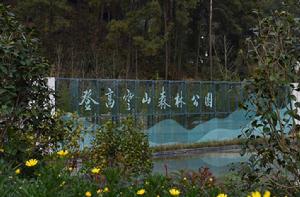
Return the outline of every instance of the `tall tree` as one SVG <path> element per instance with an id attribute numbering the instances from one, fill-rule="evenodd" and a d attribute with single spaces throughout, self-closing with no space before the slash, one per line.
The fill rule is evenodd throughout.
<path id="1" fill-rule="evenodd" d="M 253 1 L 237 0 L 214 0 L 212 12 L 213 16 L 211 42 L 208 41 L 209 35 L 210 1 L 204 0 L 141 0 L 137 1 L 129 0 L 26 0 L 22 1 L 14 0 L 2 0 L 17 10 L 17 16 L 28 26 L 35 27 L 41 39 L 44 55 L 54 64 L 53 75 L 58 76 L 116 78 L 132 78 L 149 79 L 154 78 L 177 79 L 191 78 L 204 79 L 210 79 L 210 70 L 213 70 L 214 79 L 224 79 L 224 68 L 228 69 L 226 73 L 238 73 L 244 78 L 252 70 L 243 64 L 244 54 L 242 50 L 245 38 L 250 34 L 257 21 L 253 10 L 257 9 L 268 13 L 279 6 L 283 6 L 280 0 Z M 230 43 L 231 53 L 224 50 L 224 38 L 226 38 L 226 43 Z M 212 43 L 210 61 L 205 54 L 209 55 L 209 42 Z M 209 69 L 212 64 L 214 69 Z"/>

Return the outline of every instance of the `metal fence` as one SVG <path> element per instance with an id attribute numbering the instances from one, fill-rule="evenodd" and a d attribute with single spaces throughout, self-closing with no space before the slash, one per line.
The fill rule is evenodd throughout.
<path id="1" fill-rule="evenodd" d="M 214 81 L 179 81 L 149 80 L 130 80 L 110 79 L 106 80 L 100 79 L 55 78 L 55 87 L 58 97 L 56 102 L 58 107 L 66 111 L 72 112 L 76 112 L 81 116 L 88 117 L 96 123 L 109 119 L 117 120 L 125 116 L 130 115 L 143 121 L 149 127 L 158 121 L 154 119 L 180 118 L 183 126 L 189 127 L 188 118 L 196 116 L 205 118 L 206 119 L 225 116 L 238 109 L 239 102 L 243 101 L 243 84 L 240 82 Z"/>
<path id="2" fill-rule="evenodd" d="M 244 101 L 247 97 L 243 82 L 213 81 L 177 81 L 149 80 L 91 79 L 65 78 L 55 78 L 55 89 L 57 97 L 55 101 L 58 108 L 68 112 L 76 112 L 82 117 L 86 117 L 89 122 L 92 122 L 100 125 L 108 120 L 112 120 L 117 121 L 128 116 L 132 116 L 137 121 L 142 124 L 149 137 L 149 141 L 151 145 L 158 145 L 174 143 L 194 143 L 215 140 L 226 140 L 235 138 L 241 134 L 242 128 L 249 124 L 250 120 L 246 116 L 246 112 L 238 108 L 239 104 Z M 283 113 L 287 102 L 289 87 L 283 87 L 277 99 L 282 106 Z"/>

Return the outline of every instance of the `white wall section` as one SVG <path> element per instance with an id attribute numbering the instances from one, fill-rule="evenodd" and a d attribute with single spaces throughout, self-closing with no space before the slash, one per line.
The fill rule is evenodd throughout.
<path id="1" fill-rule="evenodd" d="M 50 89 L 55 92 L 55 77 L 47 77 L 47 85 L 49 88 Z M 55 98 L 53 94 L 50 94 L 50 102 L 54 107 L 55 103 Z M 53 108 L 52 113 L 53 115 L 55 111 L 55 108 Z"/>

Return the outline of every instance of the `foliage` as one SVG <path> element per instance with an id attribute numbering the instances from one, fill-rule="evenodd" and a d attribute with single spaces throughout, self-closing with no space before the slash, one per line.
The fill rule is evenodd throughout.
<path id="1" fill-rule="evenodd" d="M 197 194 L 202 193 L 202 195 L 207 196 L 216 196 L 220 192 L 220 188 L 216 188 L 216 179 L 213 175 L 209 170 L 208 168 L 201 168 L 197 171 L 188 171 L 182 170 L 177 173 L 175 173 L 175 177 L 177 177 L 177 182 L 174 182 L 173 185 L 176 184 L 175 187 L 178 188 L 186 194 L 186 196 L 197 196 Z"/>
<path id="2" fill-rule="evenodd" d="M 39 55 L 38 48 L 38 40 L 32 37 L 32 33 L 30 29 L 26 29 L 16 21 L 15 15 L 8 11 L 7 7 L 0 5 L 0 78 L 1 82 L 0 91 L 1 102 L 0 113 L 0 148 L 6 151 L 5 157 L 8 160 L 19 162 L 29 157 L 41 158 L 43 156 L 60 147 L 66 148 L 73 152 L 78 152 L 80 140 L 82 140 L 82 133 L 83 127 L 78 117 L 74 114 L 65 115 L 57 109 L 54 112 L 54 106 L 49 95 L 54 96 L 54 93 L 48 88 L 46 76 L 49 72 L 50 66 L 44 58 Z"/>
<path id="3" fill-rule="evenodd" d="M 84 125 L 85 123 L 85 119 L 79 118 L 78 114 L 72 113 L 68 113 L 60 116 L 63 121 L 63 130 L 61 130 L 61 134 L 63 135 L 63 141 L 60 142 L 60 148 L 71 151 L 74 154 L 78 155 L 82 148 L 80 145 L 84 140 L 84 135 L 90 130 Z"/>
<path id="4" fill-rule="evenodd" d="M 164 197 L 178 196 L 193 197 L 223 197 L 227 196 L 216 182 L 218 182 L 207 169 L 202 169 L 197 172 L 180 172 L 174 175 L 165 176 L 157 174 L 153 175 L 149 175 L 135 179 L 126 179 L 119 170 L 112 168 L 105 169 L 98 173 L 94 173 L 91 169 L 84 174 L 77 168 L 71 168 L 68 161 L 71 155 L 66 154 L 63 158 L 55 153 L 38 161 L 36 165 L 29 167 L 25 166 L 23 162 L 14 168 L 4 160 L 0 159 L 0 193 L 6 197 L 37 197 L 68 196 L 73 197 L 88 196 L 109 197 L 123 196 L 125 197 L 136 196 L 155 197 L 159 196 Z M 244 191 L 238 196 L 252 196 L 250 197 L 262 196 L 258 190 L 254 190 L 257 193 Z M 265 195 L 269 192 L 266 191 L 262 192 L 264 197 L 270 197 L 270 195 Z M 235 190 L 239 189 L 236 186 Z M 181 193 L 178 195 L 175 193 Z"/>
<path id="5" fill-rule="evenodd" d="M 38 54 L 38 40 L 32 36 L 32 32 L 21 25 L 17 22 L 15 17 L 12 13 L 8 11 L 8 8 L 0 4 L 0 82 L 0 95 L 1 99 L 0 114 L 0 147 L 4 149 L 10 156 L 6 159 L 21 160 L 28 156 L 38 157 L 48 151 L 50 147 L 55 147 L 59 141 L 63 140 L 63 122 L 60 118 L 58 113 L 53 114 L 53 104 L 50 99 L 49 95 L 53 94 L 47 85 L 47 79 L 45 78 L 49 72 L 50 67 L 46 60 Z"/>
<path id="6" fill-rule="evenodd" d="M 21 1 L 13 0 L 3 0 L 2 2 L 9 4 L 16 13 L 18 17 L 26 26 L 35 27 L 42 41 L 44 54 L 55 66 L 52 71 L 54 75 L 68 77 L 135 78 L 152 79 L 165 77 L 165 68 L 161 65 L 169 66 L 167 75 L 169 79 L 197 78 L 202 79 L 208 79 L 209 68 L 207 58 L 204 53 L 208 51 L 208 33 L 209 1 L 204 0 L 158 1 L 145 0 L 141 1 L 115 0 L 85 0 L 81 1 L 69 0 L 25 0 Z M 213 33 L 214 79 L 235 79 L 247 77 L 252 68 L 247 68 L 244 59 L 244 54 L 240 49 L 243 44 L 244 37 L 251 34 L 251 30 L 256 22 L 256 18 L 251 11 L 258 9 L 267 12 L 281 6 L 281 0 L 258 1 L 232 0 L 215 0 L 213 4 Z M 226 47 L 231 48 L 230 52 L 224 52 Z M 224 45 L 224 37 L 228 43 Z M 238 73 L 231 76 L 231 73 Z"/>
<path id="7" fill-rule="evenodd" d="M 224 187 L 224 191 L 229 195 L 227 196 L 243 196 L 243 194 L 248 190 L 244 189 L 246 188 L 248 184 L 246 181 L 242 180 L 241 175 L 235 172 L 233 172 L 225 175 L 225 176 L 219 179 L 221 179 L 221 184 L 223 189 Z"/>
<path id="8" fill-rule="evenodd" d="M 84 196 L 85 191 L 96 191 L 96 184 L 88 179 L 82 179 L 82 176 L 78 175 L 74 176 L 72 175 L 73 171 L 68 168 L 67 164 L 67 160 L 54 155 L 50 158 L 44 159 L 39 161 L 37 165 L 32 167 L 27 167 L 20 163 L 17 167 L 13 168 L 1 159 L 0 168 L 1 173 L 0 178 L 0 193 L 5 196 L 9 197 L 10 196 L 29 196 L 39 197 L 56 196 Z M 15 170 L 16 168 L 20 169 L 20 173 L 16 175 Z"/>
<path id="9" fill-rule="evenodd" d="M 121 169 L 122 173 L 130 175 L 134 174 L 139 175 L 150 172 L 152 168 L 151 153 L 149 146 L 148 140 L 146 136 L 135 122 L 132 118 L 128 118 L 123 120 L 118 124 L 114 122 L 110 121 L 103 125 L 96 133 L 90 149 L 91 159 L 93 165 L 99 166 L 104 168 L 107 167 L 116 167 Z"/>
<path id="10" fill-rule="evenodd" d="M 272 188 L 276 191 L 281 191 L 282 195 L 287 194 L 291 196 L 299 195 L 299 180 L 300 176 L 299 171 L 300 167 L 299 163 L 300 159 L 299 154 L 300 147 L 299 130 L 299 111 L 300 104 L 294 94 L 300 91 L 298 84 L 292 84 L 299 82 L 299 74 L 297 70 L 297 64 L 299 64 L 299 21 L 292 15 L 285 11 L 275 11 L 271 16 L 263 18 L 259 23 L 256 34 L 257 36 L 248 41 L 250 47 L 249 54 L 250 59 L 253 63 L 258 65 L 252 80 L 247 88 L 249 96 L 245 106 L 254 119 L 251 124 L 251 127 L 246 129 L 244 135 L 247 139 L 243 150 L 253 155 L 249 159 L 248 165 L 245 165 L 242 171 L 244 180 L 247 181 L 250 187 L 264 186 Z"/>
<path id="11" fill-rule="evenodd" d="M 163 197 L 171 196 L 170 191 L 173 188 L 179 191 L 184 196 L 208 196 L 216 196 L 220 190 L 208 178 L 206 183 L 210 183 L 205 188 L 198 185 L 200 177 L 196 176 L 191 177 L 175 176 L 150 175 L 145 177 L 142 179 L 136 179 L 131 181 L 127 179 L 125 183 L 123 182 L 124 178 L 118 170 L 109 168 L 94 175 L 90 170 L 87 174 L 82 174 L 75 168 L 70 168 L 68 161 L 69 156 L 61 157 L 56 155 L 52 155 L 49 157 L 39 161 L 37 165 L 30 167 L 25 166 L 22 163 L 17 167 L 20 171 L 16 173 L 14 168 L 3 160 L 0 163 L 0 193 L 7 197 L 12 196 L 16 197 L 20 196 L 24 197 L 29 196 L 41 196 L 45 197 L 50 196 L 84 196 L 86 192 L 90 192 L 94 196 L 112 197 L 119 196 L 139 196 L 136 192 L 142 189 L 146 192 L 142 196 L 150 197 L 159 195 Z"/>

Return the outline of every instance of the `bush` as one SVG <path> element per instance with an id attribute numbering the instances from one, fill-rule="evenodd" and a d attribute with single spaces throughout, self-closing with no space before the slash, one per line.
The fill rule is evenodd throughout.
<path id="1" fill-rule="evenodd" d="M 26 29 L 18 23 L 13 13 L 9 12 L 9 9 L 0 3 L 0 96 L 1 100 L 0 107 L 0 148 L 9 153 L 7 159 L 16 160 L 22 160 L 28 157 L 40 157 L 45 151 L 49 150 L 49 145 L 54 146 L 63 139 L 63 121 L 56 115 L 51 114 L 54 106 L 50 101 L 49 95 L 54 93 L 47 87 L 47 82 L 45 77 L 49 76 L 49 65 L 45 59 L 39 55 L 38 48 L 38 40 L 32 36 L 32 30 Z"/>
<path id="2" fill-rule="evenodd" d="M 94 165 L 99 166 L 103 168 L 110 167 L 115 167 L 121 169 L 122 173 L 126 175 L 140 175 L 145 173 L 149 173 L 152 169 L 151 153 L 147 137 L 142 131 L 139 126 L 135 124 L 132 118 L 128 118 L 123 120 L 118 124 L 110 121 L 103 125 L 100 130 L 95 133 L 95 138 L 92 142 L 91 153 L 91 160 Z"/>
<path id="3" fill-rule="evenodd" d="M 142 179 L 139 177 L 135 179 L 126 179 L 123 175 L 121 171 L 115 168 L 108 168 L 102 171 L 93 171 L 93 168 L 89 168 L 87 173 L 83 174 L 75 168 L 70 168 L 68 161 L 71 156 L 70 154 L 60 155 L 56 153 L 44 158 L 34 165 L 29 167 L 22 162 L 17 168 L 12 168 L 5 160 L 0 160 L 0 192 L 3 197 L 50 197 L 54 196 L 61 197 L 81 197 L 85 196 L 112 197 L 133 197 L 137 196 L 152 197 L 170 197 L 175 196 L 180 197 L 226 197 L 226 195 L 221 195 L 222 189 L 217 185 L 217 181 L 211 175 L 207 169 L 203 169 L 198 172 L 181 172 L 171 176 L 155 175 L 147 175 Z M 251 194 L 246 191 L 241 193 L 237 196 L 248 196 L 252 197 L 261 196 L 258 192 Z M 269 197 L 271 196 L 264 192 L 264 197 Z M 239 184 L 237 183 L 235 190 L 238 190 Z"/>
<path id="4" fill-rule="evenodd" d="M 298 196 L 300 193 L 299 183 L 300 175 L 299 171 L 300 167 L 300 157 L 299 152 L 300 148 L 299 125 L 295 122 L 300 120 L 299 112 L 300 103 L 291 92 L 300 90 L 298 85 L 291 85 L 300 81 L 299 75 L 296 70 L 297 60 L 299 60 L 299 45 L 300 41 L 299 36 L 299 21 L 287 12 L 283 11 L 275 11 L 273 15 L 262 19 L 257 28 L 257 36 L 248 40 L 251 47 L 249 55 L 257 65 L 256 72 L 247 89 L 250 96 L 245 107 L 254 116 L 250 127 L 246 129 L 244 137 L 248 139 L 244 145 L 244 151 L 249 153 L 251 156 L 247 165 L 243 166 L 242 171 L 243 179 L 247 181 L 248 188 L 267 187 L 272 188 L 279 195 Z"/>
<path id="5" fill-rule="evenodd" d="M 68 165 L 69 155 L 60 156 L 55 154 L 38 161 L 38 163 L 29 167 L 24 165 L 24 162 L 19 165 L 17 169 L 12 167 L 1 159 L 0 162 L 0 192 L 3 196 L 8 197 L 12 196 L 15 197 L 50 197 L 54 196 L 75 197 L 90 196 L 85 193 L 90 192 L 91 196 L 110 197 L 122 196 L 126 197 L 136 196 L 155 197 L 158 195 L 162 197 L 181 196 L 188 196 L 192 197 L 196 196 L 205 197 L 217 196 L 220 190 L 212 181 L 208 179 L 204 181 L 200 177 L 189 173 L 176 176 L 149 175 L 141 179 L 125 179 L 121 171 L 115 168 L 108 168 L 100 172 L 93 172 L 91 167 L 85 175 Z M 180 195 L 171 195 L 171 189 L 175 192 L 180 192 Z M 204 184 L 199 185 L 200 182 Z"/>
<path id="6" fill-rule="evenodd" d="M 70 196 L 84 196 L 86 191 L 92 191 L 96 194 L 97 187 L 96 182 L 89 180 L 78 174 L 73 174 L 73 170 L 69 170 L 66 158 L 58 158 L 57 156 L 53 156 L 50 158 L 42 160 L 38 160 L 38 162 L 35 166 L 29 167 L 25 166 L 23 161 L 17 168 L 12 168 L 12 167 L 2 160 L 0 162 L 0 192 L 2 196 L 9 197 L 35 197 Z M 18 168 L 18 173 L 15 172 Z"/>

